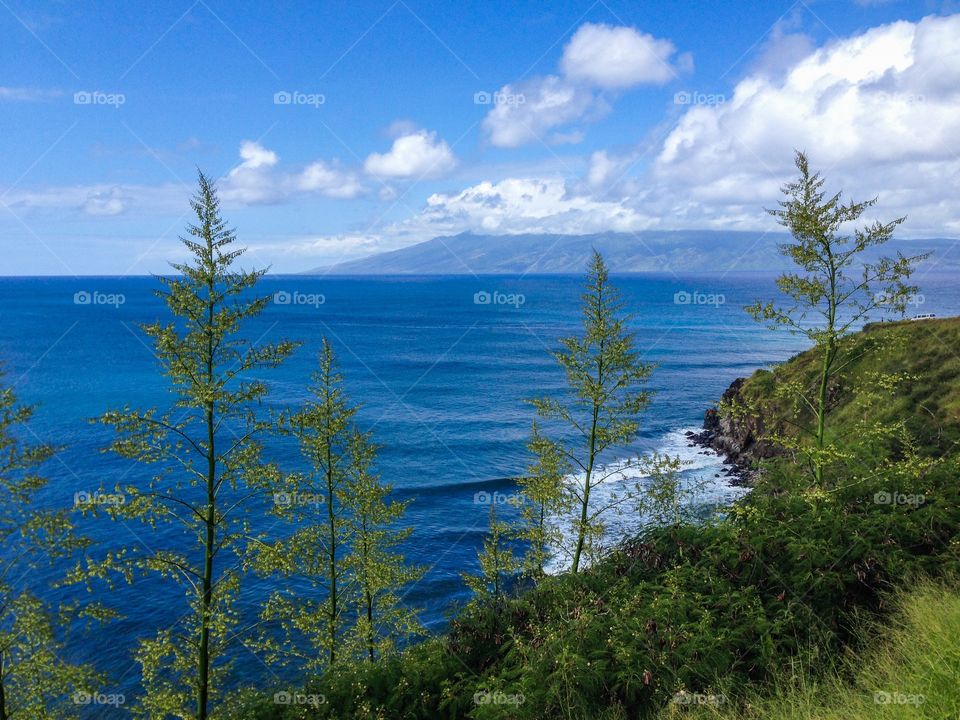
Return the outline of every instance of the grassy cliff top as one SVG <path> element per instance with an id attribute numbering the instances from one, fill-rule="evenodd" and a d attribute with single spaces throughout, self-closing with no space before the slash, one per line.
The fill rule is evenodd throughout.
<path id="1" fill-rule="evenodd" d="M 884 423 L 902 422 L 929 453 L 944 452 L 960 439 L 960 317 L 940 319 L 874 323 L 844 338 L 837 364 L 839 371 L 829 387 L 831 427 L 836 435 L 852 431 L 858 424 L 868 420 Z M 771 370 L 759 370 L 744 383 L 740 396 L 750 405 L 760 408 L 769 430 L 790 433 L 813 422 L 809 408 L 794 399 L 789 387 L 801 391 L 805 397 L 813 397 L 818 379 L 820 353 L 811 348 Z"/>
<path id="2" fill-rule="evenodd" d="M 804 673 L 785 674 L 767 687 L 768 694 L 755 694 L 733 707 L 723 707 L 723 703 L 671 704 L 661 713 L 661 720 L 680 717 L 725 720 L 869 720 L 877 719 L 934 720 L 960 717 L 960 595 L 948 586 L 925 583 L 900 596 L 888 621 L 881 626 L 865 622 L 862 632 L 871 639 L 865 651 L 857 658 L 850 658 L 848 672 L 814 680 Z M 708 701 L 714 696 L 692 697 Z"/>

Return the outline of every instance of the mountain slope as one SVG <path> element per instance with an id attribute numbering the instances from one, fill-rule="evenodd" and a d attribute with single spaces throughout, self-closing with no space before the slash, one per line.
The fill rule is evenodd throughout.
<path id="1" fill-rule="evenodd" d="M 619 272 L 683 271 L 688 272 L 782 270 L 788 266 L 777 251 L 777 246 L 789 239 L 785 233 L 706 231 L 645 231 L 634 233 L 605 233 L 586 235 L 480 235 L 469 233 L 436 238 L 401 249 L 308 272 L 343 275 L 426 274 L 500 274 L 581 272 L 587 265 L 593 248 L 603 253 L 609 266 Z M 897 240 L 891 248 L 912 254 L 932 251 L 937 268 L 960 267 L 960 251 L 952 251 L 957 241 L 949 239 Z"/>

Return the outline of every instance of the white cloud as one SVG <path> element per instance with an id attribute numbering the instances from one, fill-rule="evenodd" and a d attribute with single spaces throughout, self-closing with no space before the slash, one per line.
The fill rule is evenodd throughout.
<path id="1" fill-rule="evenodd" d="M 354 174 L 344 172 L 333 166 L 319 160 L 308 165 L 296 179 L 297 187 L 303 191 L 312 192 L 319 192 L 329 197 L 347 199 L 356 197 L 364 191 L 358 178 Z"/>
<path id="2" fill-rule="evenodd" d="M 217 183 L 220 195 L 227 206 L 281 203 L 307 195 L 318 195 L 338 199 L 355 198 L 364 193 L 365 189 L 356 173 L 342 169 L 336 164 L 318 160 L 301 169 L 283 169 L 279 167 L 280 160 L 276 153 L 255 142 L 243 141 L 238 152 L 242 161 Z M 181 212 L 185 207 L 193 188 L 177 184 L 153 186 L 106 184 L 99 183 L 90 185 L 58 186 L 35 189 L 9 188 L 0 194 L 0 205 L 13 209 L 44 210 L 60 209 L 77 210 L 87 215 L 102 217 L 122 215 L 133 207 L 142 212 Z"/>
<path id="3" fill-rule="evenodd" d="M 318 160 L 298 171 L 278 169 L 279 159 L 276 153 L 253 141 L 242 141 L 239 153 L 242 162 L 232 169 L 219 185 L 222 198 L 225 202 L 247 205 L 281 203 L 299 194 L 313 193 L 332 198 L 343 199 L 355 198 L 364 192 L 364 188 L 355 173 L 340 169 L 336 164 Z"/>
<path id="4" fill-rule="evenodd" d="M 629 231 L 649 227 L 653 221 L 620 202 L 599 200 L 583 195 L 570 193 L 565 182 L 559 178 L 510 178 L 497 183 L 483 182 L 455 194 L 433 194 L 428 199 L 425 208 L 415 222 L 429 226 L 436 233 L 469 230 L 498 234 L 506 234 L 530 232 L 579 234 L 605 230 Z"/>
<path id="5" fill-rule="evenodd" d="M 405 246 L 416 241 L 403 236 L 396 235 L 389 237 L 373 232 L 350 231 L 336 234 L 309 236 L 270 236 L 269 239 L 255 240 L 249 244 L 249 248 L 265 264 L 271 264 L 280 271 L 284 268 L 299 272 L 312 269 L 329 267 L 341 263 Z"/>
<path id="6" fill-rule="evenodd" d="M 176 212 L 183 209 L 187 194 L 179 184 L 169 183 L 155 186 L 124 184 L 101 184 L 28 188 L 12 187 L 0 192 L 0 206 L 7 207 L 18 213 L 24 211 L 41 212 L 66 210 L 97 217 L 105 217 L 122 215 L 132 208 L 144 213 Z"/>
<path id="7" fill-rule="evenodd" d="M 456 166 L 457 161 L 449 146 L 445 141 L 437 139 L 435 132 L 419 131 L 397 137 L 388 152 L 383 154 L 371 153 L 364 162 L 364 168 L 367 173 L 378 177 L 399 179 L 404 178 L 434 178 L 444 175 Z"/>
<path id="8" fill-rule="evenodd" d="M 610 194 L 623 189 L 627 173 L 637 158 L 637 153 L 633 152 L 618 155 L 607 150 L 602 150 L 591 153 L 587 172 L 584 179 L 587 187 L 593 192 L 601 194 Z"/>
<path id="9" fill-rule="evenodd" d="M 239 153 L 243 162 L 240 167 L 248 169 L 255 169 L 265 167 L 272 167 L 276 165 L 278 161 L 277 155 L 272 151 L 268 150 L 256 142 L 250 141 L 242 141 Z"/>
<path id="10" fill-rule="evenodd" d="M 579 28 L 565 48 L 561 62 L 561 69 L 568 78 L 602 88 L 626 88 L 641 84 L 663 84 L 678 76 L 671 64 L 671 58 L 677 50 L 670 40 L 654 38 L 631 27 L 586 23 Z"/>
<path id="11" fill-rule="evenodd" d="M 547 144 L 576 143 L 583 139 L 583 132 L 571 124 L 592 122 L 606 115 L 611 109 L 614 93 L 642 84 L 660 85 L 693 68 L 690 54 L 681 55 L 672 62 L 676 49 L 671 41 L 655 38 L 630 27 L 586 23 L 580 27 L 565 47 L 560 63 L 561 74 L 536 78 L 520 83 L 506 85 L 493 95 L 494 105 L 482 123 L 491 144 L 498 147 L 512 148 L 539 141 Z"/>
<path id="12" fill-rule="evenodd" d="M 289 256 L 333 259 L 337 262 L 366 255 L 378 250 L 382 239 L 379 235 L 363 233 L 342 233 L 326 236 L 294 237 L 281 238 L 277 243 L 264 244 L 252 243 L 251 249 Z"/>
<path id="13" fill-rule="evenodd" d="M 567 125 L 582 118 L 589 113 L 598 118 L 608 110 L 606 103 L 600 102 L 589 89 L 569 83 L 557 76 L 546 77 L 517 85 L 505 85 L 500 92 L 501 97 L 513 97 L 519 101 L 511 103 L 503 102 L 496 104 L 483 121 L 483 126 L 492 144 L 499 147 L 515 147 L 542 139 L 550 144 L 556 139 L 549 134 L 555 128 Z"/>
<path id="14" fill-rule="evenodd" d="M 278 158 L 275 153 L 252 141 L 242 141 L 239 152 L 242 162 L 231 170 L 219 185 L 222 198 L 227 202 L 234 202 L 242 204 L 258 204 L 276 202 L 282 198 L 283 194 L 270 169 L 278 163 Z"/>
<path id="15" fill-rule="evenodd" d="M 812 50 L 798 37 L 779 34 L 773 43 L 786 41 L 793 57 L 790 63 L 759 62 L 720 105 L 690 105 L 664 140 L 619 152 L 600 150 L 591 154 L 581 180 L 522 176 L 475 184 L 461 192 L 432 195 L 419 216 L 395 230 L 413 232 L 419 223 L 438 235 L 470 230 L 493 233 L 540 232 L 574 233 L 652 228 L 776 229 L 774 221 L 763 211 L 781 199 L 781 185 L 794 177 L 793 149 L 806 149 L 814 167 L 824 173 L 831 191 L 841 189 L 858 200 L 879 195 L 880 202 L 868 221 L 908 215 L 901 236 L 960 235 L 960 79 L 960 15 L 884 25 Z M 522 118 L 541 132 L 551 132 L 555 125 L 539 119 L 547 112 L 526 115 L 522 104 L 509 117 Z M 529 137 L 504 123 L 494 127 L 500 144 L 518 144 Z M 562 118 L 571 103 L 561 77 L 546 85 L 561 99 L 553 106 Z M 497 107 L 489 117 L 500 118 Z"/>
<path id="16" fill-rule="evenodd" d="M 0 102 L 35 102 L 53 99 L 61 96 L 62 92 L 58 90 L 18 87 L 6 87 L 0 86 Z"/>
<path id="17" fill-rule="evenodd" d="M 652 169 L 651 182 L 684 195 L 704 212 L 709 206 L 770 204 L 779 198 L 778 185 L 793 174 L 792 149 L 805 149 L 835 187 L 843 187 L 858 198 L 880 194 L 882 215 L 909 214 L 915 218 L 911 226 L 920 232 L 956 226 L 955 184 L 960 178 L 960 49 L 954 39 L 960 36 L 960 17 L 929 17 L 917 23 L 897 22 L 831 43 L 799 60 L 778 80 L 756 73 L 741 80 L 728 103 L 690 108 L 664 142 Z"/>
<path id="18" fill-rule="evenodd" d="M 94 191 L 90 193 L 82 206 L 83 211 L 88 214 L 98 216 L 108 216 L 117 215 L 125 211 L 127 204 L 127 200 L 121 188 L 115 186 L 106 191 Z"/>

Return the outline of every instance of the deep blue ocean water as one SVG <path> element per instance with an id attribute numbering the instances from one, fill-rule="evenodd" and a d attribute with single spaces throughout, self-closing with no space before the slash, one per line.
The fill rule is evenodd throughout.
<path id="1" fill-rule="evenodd" d="M 279 300 L 246 327 L 245 336 L 262 343 L 288 337 L 305 343 L 283 367 L 260 375 L 272 385 L 270 404 L 276 408 L 300 404 L 323 336 L 333 342 L 351 398 L 362 405 L 357 421 L 382 445 L 378 466 L 383 477 L 395 485 L 398 497 L 413 499 L 406 520 L 416 529 L 405 550 L 410 560 L 430 567 L 427 575 L 405 596 L 430 631 L 442 631 L 449 609 L 468 598 L 459 573 L 472 570 L 486 525 L 488 507 L 474 502 L 476 492 L 511 492 L 511 478 L 523 473 L 530 459 L 525 448 L 533 413 L 525 398 L 559 392 L 565 378 L 550 354 L 561 336 L 578 333 L 582 276 L 336 278 L 272 275 L 262 281 L 261 290 Z M 0 278 L 0 362 L 21 400 L 39 406 L 25 436 L 63 447 L 44 470 L 51 482 L 42 499 L 52 507 L 73 506 L 74 493 L 145 478 L 149 472 L 100 451 L 110 441 L 111 431 L 87 421 L 110 408 L 163 406 L 171 399 L 139 323 L 166 317 L 166 308 L 153 294 L 154 278 Z M 633 318 L 631 324 L 645 359 L 658 364 L 650 385 L 657 394 L 644 420 L 638 451 L 659 450 L 680 454 L 694 463 L 687 472 L 713 479 L 720 461 L 687 446 L 681 431 L 699 426 L 706 411 L 733 379 L 789 357 L 805 347 L 803 339 L 762 328 L 741 309 L 746 303 L 775 296 L 772 275 L 680 276 L 651 274 L 613 277 Z M 94 661 L 113 676 L 113 690 L 135 695 L 137 672 L 130 652 L 137 640 L 178 619 L 183 601 L 162 588 L 143 582 L 111 592 L 107 598 L 126 618 L 91 634 L 72 646 L 71 656 Z M 953 277 L 930 275 L 920 279 L 923 304 L 911 307 L 910 313 L 960 314 L 960 293 Z M 100 551 L 125 543 L 150 542 L 149 534 L 102 519 L 79 520 Z M 274 682 L 257 658 L 241 651 L 236 658 L 238 677 L 264 683 Z M 249 584 L 240 609 L 252 614 L 269 587 L 261 580 Z M 279 443 L 267 448 L 272 458 L 291 468 L 302 463 L 292 447 Z M 721 502 L 738 494 L 721 479 L 715 481 L 715 498 Z M 40 590 L 49 578 L 41 571 L 29 580 Z"/>

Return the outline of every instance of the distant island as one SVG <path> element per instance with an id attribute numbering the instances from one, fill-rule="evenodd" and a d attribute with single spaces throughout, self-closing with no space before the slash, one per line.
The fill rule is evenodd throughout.
<path id="1" fill-rule="evenodd" d="M 534 274 L 578 273 L 588 264 L 593 249 L 599 251 L 619 273 L 642 272 L 782 272 L 790 265 L 778 251 L 778 246 L 788 241 L 790 236 L 782 232 L 755 232 L 684 230 L 574 235 L 542 234 L 482 235 L 467 232 L 451 236 L 443 236 L 400 249 L 330 266 L 313 268 L 305 274 L 346 275 L 437 274 Z M 960 240 L 947 238 L 901 239 L 897 238 L 887 249 L 913 255 L 930 252 L 938 270 L 946 271 L 960 269 L 960 252 L 954 251 Z M 876 260 L 869 251 L 864 255 L 867 261 Z"/>

